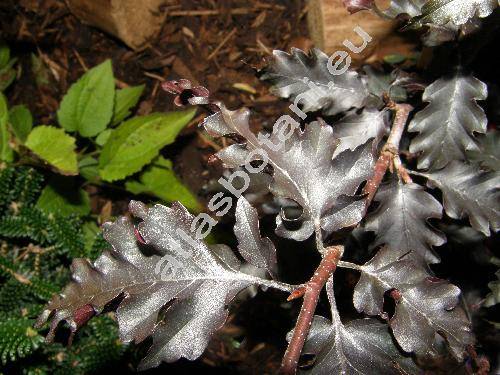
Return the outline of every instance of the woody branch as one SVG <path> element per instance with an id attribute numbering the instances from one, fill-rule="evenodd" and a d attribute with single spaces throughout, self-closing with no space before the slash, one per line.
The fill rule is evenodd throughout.
<path id="1" fill-rule="evenodd" d="M 292 292 L 288 298 L 288 301 L 299 298 L 303 296 L 303 304 L 289 344 L 282 361 L 281 370 L 281 374 L 294 374 L 296 370 L 300 355 L 309 331 L 319 298 L 322 289 L 328 280 L 330 276 L 334 273 L 343 251 L 343 246 L 333 246 L 325 249 L 324 256 L 313 276 L 308 282 Z"/>
<path id="2" fill-rule="evenodd" d="M 313 276 L 307 283 L 297 289 L 288 297 L 288 301 L 298 298 L 303 297 L 303 304 L 289 344 L 282 361 L 281 374 L 295 374 L 298 362 L 309 331 L 321 291 L 329 278 L 335 271 L 343 251 L 342 245 L 325 248 L 324 256 Z M 399 156 L 399 146 L 409 115 L 413 108 L 410 104 L 398 104 L 388 100 L 387 107 L 395 112 L 392 128 L 388 138 L 380 153 L 379 157 L 375 165 L 373 175 L 366 185 L 363 191 L 366 195 L 366 209 L 369 207 L 388 168 L 393 164 L 398 174 L 405 183 L 411 183 L 411 178 L 401 163 Z"/>
<path id="3" fill-rule="evenodd" d="M 400 104 L 389 101 L 387 107 L 395 112 L 393 123 L 388 139 L 382 149 L 374 168 L 373 176 L 368 180 L 362 192 L 366 195 L 366 210 L 369 207 L 380 185 L 387 170 L 391 166 L 391 162 L 393 162 L 397 169 L 398 173 L 406 183 L 411 182 L 411 180 L 408 174 L 401 164 L 399 157 L 399 146 L 409 115 L 413 108 L 410 104 Z"/>

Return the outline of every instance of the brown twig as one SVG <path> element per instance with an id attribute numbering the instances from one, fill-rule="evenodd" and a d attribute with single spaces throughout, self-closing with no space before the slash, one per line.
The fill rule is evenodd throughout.
<path id="1" fill-rule="evenodd" d="M 409 115 L 413 107 L 408 104 L 398 104 L 390 101 L 388 108 L 393 109 L 395 113 L 392 127 L 386 143 L 383 147 L 374 168 L 374 173 L 363 189 L 363 193 L 367 194 L 366 201 L 366 209 L 368 209 L 383 178 L 392 161 L 399 155 L 399 145 Z"/>
<path id="2" fill-rule="evenodd" d="M 413 181 L 408 171 L 403 165 L 399 156 L 398 154 L 393 160 L 396 171 L 399 177 L 405 184 L 409 184 L 413 182 Z"/>
<path id="3" fill-rule="evenodd" d="M 208 61 L 212 59 L 217 55 L 219 51 L 231 37 L 235 35 L 237 31 L 237 28 L 233 28 L 230 33 L 226 35 L 216 48 L 210 54 L 207 58 Z"/>
<path id="4" fill-rule="evenodd" d="M 289 344 L 282 361 L 281 370 L 281 374 L 295 374 L 296 368 L 306 339 L 309 331 L 321 291 L 331 275 L 334 273 L 343 251 L 342 246 L 333 246 L 325 249 L 324 256 L 315 272 L 313 276 L 308 282 L 291 293 L 288 299 L 289 301 L 303 296 L 303 304 Z"/>

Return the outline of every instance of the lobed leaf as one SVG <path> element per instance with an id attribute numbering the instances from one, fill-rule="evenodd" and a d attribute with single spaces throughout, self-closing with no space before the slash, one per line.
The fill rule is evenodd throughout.
<path id="1" fill-rule="evenodd" d="M 394 344 L 387 325 L 381 323 L 374 319 L 363 319 L 353 320 L 343 326 L 334 303 L 332 284 L 328 283 L 327 289 L 332 311 L 332 322 L 320 316 L 314 317 L 309 334 L 304 347 L 303 354 L 312 354 L 316 356 L 313 368 L 303 373 L 320 374 L 358 374 L 362 375 L 381 374 L 418 374 L 418 369 L 410 357 L 403 355 Z"/>
<path id="2" fill-rule="evenodd" d="M 416 26 L 421 26 L 427 24 L 431 24 L 441 26 L 446 26 L 450 24 L 457 26 L 462 26 L 476 18 L 483 18 L 489 16 L 496 8 L 499 4 L 499 0 L 429 0 L 421 8 L 422 15 L 412 22 Z"/>
<path id="3" fill-rule="evenodd" d="M 477 31 L 481 25 L 481 19 L 490 15 L 498 5 L 498 0 L 428 0 L 421 8 L 421 12 L 409 22 L 408 26 L 412 28 L 419 28 L 423 26 L 427 26 L 427 33 L 422 37 L 423 41 L 426 46 L 436 46 L 448 41 L 456 39 L 457 35 L 463 36 Z"/>
<path id="4" fill-rule="evenodd" d="M 75 259 L 72 266 L 74 281 L 67 286 L 61 295 L 54 296 L 39 318 L 38 325 L 42 324 L 53 314 L 48 340 L 52 339 L 58 323 L 63 320 L 67 320 L 74 331 L 95 311 L 99 313 L 111 301 L 122 295 L 117 312 L 121 340 L 140 342 L 153 333 L 153 344 L 139 368 L 144 369 L 158 365 L 162 361 L 173 362 L 182 357 L 193 360 L 201 355 L 213 333 L 223 325 L 228 315 L 227 305 L 239 291 L 253 284 L 271 286 L 290 292 L 292 287 L 264 280 L 238 271 L 238 263 L 228 247 L 218 245 L 217 252 L 198 239 L 191 231 L 194 219 L 182 205 L 175 203 L 170 207 L 156 205 L 148 209 L 142 203 L 131 201 L 130 206 L 131 213 L 142 220 L 137 228 L 140 238 L 156 252 L 151 256 L 144 255 L 137 242 L 134 226 L 128 218 L 122 217 L 113 223 L 106 223 L 103 228 L 105 238 L 113 247 L 104 253 L 92 264 L 83 259 Z"/>
<path id="5" fill-rule="evenodd" d="M 355 288 L 353 297 L 354 305 L 359 312 L 364 312 L 370 315 L 383 315 L 384 293 L 393 289 L 392 295 L 396 303 L 395 313 L 389 321 L 393 333 L 401 348 L 407 352 L 415 352 L 419 354 L 426 354 L 433 351 L 436 332 L 445 337 L 455 358 L 462 359 L 465 346 L 474 342 L 470 323 L 464 311 L 457 305 L 460 293 L 459 288 L 443 280 L 436 279 L 429 274 L 423 266 L 410 257 L 405 257 L 395 260 L 391 249 L 384 247 L 375 256 L 361 268 L 362 274 Z"/>
<path id="6" fill-rule="evenodd" d="M 334 75 L 328 70 L 329 58 L 326 54 L 317 49 L 313 49 L 310 56 L 298 49 L 293 48 L 290 54 L 277 50 L 273 51 L 273 59 L 270 65 L 264 72 L 260 79 L 268 81 L 273 85 L 270 91 L 278 96 L 299 102 L 302 106 L 302 112 L 311 112 L 321 110 L 326 115 L 334 115 L 352 108 L 359 108 L 363 106 L 368 94 L 367 89 L 357 72 L 351 70 L 339 75 Z M 300 95 L 301 101 L 296 99 Z"/>
<path id="7" fill-rule="evenodd" d="M 333 125 L 333 136 L 341 141 L 335 151 L 335 156 L 346 150 L 354 151 L 358 147 L 364 144 L 370 140 L 373 140 L 372 146 L 376 148 L 378 144 L 385 134 L 388 128 L 388 120 L 386 111 L 379 111 L 375 109 L 365 108 L 361 113 L 351 112 Z"/>
<path id="8" fill-rule="evenodd" d="M 111 60 L 107 60 L 86 72 L 77 82 L 72 85 L 62 100 L 57 115 L 58 120 L 61 126 L 69 132 L 73 132 L 77 131 L 82 137 L 92 137 L 98 134 L 105 129 L 112 119 L 115 96 L 115 85 L 112 67 Z"/>
<path id="9" fill-rule="evenodd" d="M 467 157 L 469 161 L 475 162 L 479 164 L 480 166 L 495 172 L 500 172 L 500 134 L 496 131 L 486 133 L 486 135 L 478 139 L 478 144 L 479 150 L 471 150 L 467 152 Z"/>
<path id="10" fill-rule="evenodd" d="M 236 220 L 234 228 L 234 232 L 238 242 L 238 251 L 247 262 L 258 268 L 266 269 L 274 279 L 277 272 L 277 267 L 276 250 L 272 241 L 268 238 L 262 238 L 260 234 L 259 225 L 259 219 L 257 210 L 251 206 L 242 195 L 238 200 L 235 214 Z"/>
<path id="11" fill-rule="evenodd" d="M 376 211 L 367 218 L 365 226 L 366 230 L 376 232 L 375 246 L 384 244 L 389 247 L 396 258 L 411 252 L 419 259 L 427 263 L 438 263 L 439 259 L 432 250 L 432 246 L 439 246 L 445 243 L 445 236 L 428 226 L 426 220 L 430 218 L 440 219 L 442 215 L 442 206 L 437 200 L 420 186 L 414 183 L 404 184 L 399 181 L 395 180 L 390 183 L 381 186 L 377 192 L 374 199 L 381 204 Z"/>
<path id="12" fill-rule="evenodd" d="M 169 144 L 173 143 L 178 134 L 189 122 L 195 114 L 195 110 L 189 110 L 185 111 L 173 112 L 164 114 L 160 113 L 156 113 L 145 116 L 135 117 L 123 123 L 113 131 L 112 135 L 104 146 L 99 159 L 99 171 L 103 180 L 108 181 L 113 181 L 121 179 L 139 171 L 143 167 L 154 159 L 158 154 L 161 148 Z"/>
<path id="13" fill-rule="evenodd" d="M 452 161 L 447 167 L 441 170 L 423 174 L 428 180 L 428 186 L 438 188 L 442 191 L 443 195 L 444 208 L 448 216 L 455 219 L 461 219 L 467 215 L 472 227 L 488 236 L 490 235 L 490 229 L 496 232 L 500 227 L 500 211 L 498 207 L 500 180 L 500 172 L 487 172 L 479 170 L 475 166 L 462 163 L 458 161 Z"/>
<path id="14" fill-rule="evenodd" d="M 360 221 L 364 213 L 364 201 L 354 195 L 360 184 L 371 176 L 374 158 L 370 141 L 354 151 L 346 150 L 333 158 L 338 141 L 334 136 L 332 127 L 320 122 L 309 123 L 303 132 L 298 127 L 298 123 L 286 124 L 278 121 L 271 135 L 254 135 L 249 128 L 249 112 L 246 108 L 231 112 L 221 105 L 220 111 L 206 119 L 204 123 L 205 129 L 213 136 L 237 134 L 245 139 L 246 145 L 238 144 L 232 145 L 215 154 L 227 167 L 236 168 L 248 161 L 265 159 L 273 168 L 270 190 L 276 196 L 293 200 L 304 209 L 301 217 L 302 225 L 298 230 L 292 231 L 286 228 L 283 221 L 287 219 L 284 213 L 277 217 L 277 235 L 301 241 L 311 236 L 314 231 L 330 233 L 341 228 L 353 225 Z M 290 137 L 283 142 L 283 132 L 288 129 L 288 125 L 292 125 Z M 261 141 L 265 137 L 279 147 L 269 146 L 270 143 Z"/>
<path id="15" fill-rule="evenodd" d="M 41 125 L 36 127 L 31 131 L 26 140 L 25 145 L 30 150 L 39 157 L 52 166 L 56 168 L 58 172 L 64 175 L 74 175 L 78 174 L 77 155 L 75 149 L 75 139 L 69 135 L 65 133 L 63 129 L 57 128 L 50 126 Z"/>
<path id="16" fill-rule="evenodd" d="M 454 77 L 439 79 L 426 88 L 423 95 L 423 101 L 431 103 L 416 115 L 409 125 L 409 132 L 420 132 L 412 141 L 410 147 L 410 153 L 421 153 L 418 162 L 418 168 L 423 169 L 427 168 L 436 169 L 442 168 L 452 161 L 466 159 L 466 150 L 479 150 L 473 132 L 486 133 L 487 119 L 482 108 L 477 104 L 475 100 L 484 100 L 487 96 L 487 88 L 485 84 L 472 76 L 466 76 L 459 72 Z"/>

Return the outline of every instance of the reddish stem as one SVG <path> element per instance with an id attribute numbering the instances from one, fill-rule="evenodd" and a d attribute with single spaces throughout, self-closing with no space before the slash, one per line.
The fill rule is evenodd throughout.
<path id="1" fill-rule="evenodd" d="M 399 104 L 391 102 L 387 106 L 395 111 L 395 116 L 389 137 L 380 154 L 374 168 L 374 173 L 363 189 L 363 193 L 367 194 L 366 201 L 366 209 L 368 209 L 383 178 L 392 161 L 398 154 L 400 141 L 409 115 L 413 107 L 408 104 Z"/>
<path id="2" fill-rule="evenodd" d="M 333 246 L 325 249 L 325 254 L 313 276 L 307 283 L 297 289 L 289 296 L 288 300 L 292 300 L 303 296 L 303 304 L 289 344 L 282 361 L 281 370 L 281 374 L 295 374 L 296 369 L 306 338 L 307 338 L 321 290 L 335 270 L 342 253 L 342 246 Z"/>

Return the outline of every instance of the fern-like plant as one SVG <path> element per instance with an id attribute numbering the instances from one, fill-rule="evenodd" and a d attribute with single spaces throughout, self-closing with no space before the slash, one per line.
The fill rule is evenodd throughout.
<path id="1" fill-rule="evenodd" d="M 42 174 L 32 168 L 24 167 L 7 167 L 2 165 L 0 172 L 0 237 L 2 245 L 0 252 L 0 372 L 7 374 L 29 373 L 40 374 L 65 374 L 69 373 L 86 374 L 103 370 L 121 361 L 127 347 L 118 342 L 117 330 L 112 319 L 103 315 L 89 324 L 69 348 L 59 344 L 48 346 L 44 343 L 43 332 L 33 328 L 36 319 L 51 296 L 67 282 L 70 276 L 67 267 L 71 258 L 76 257 L 95 258 L 95 254 L 102 250 L 102 240 L 100 235 L 86 242 L 81 228 L 82 220 L 75 216 L 68 217 L 46 213 L 35 206 L 44 185 Z"/>

